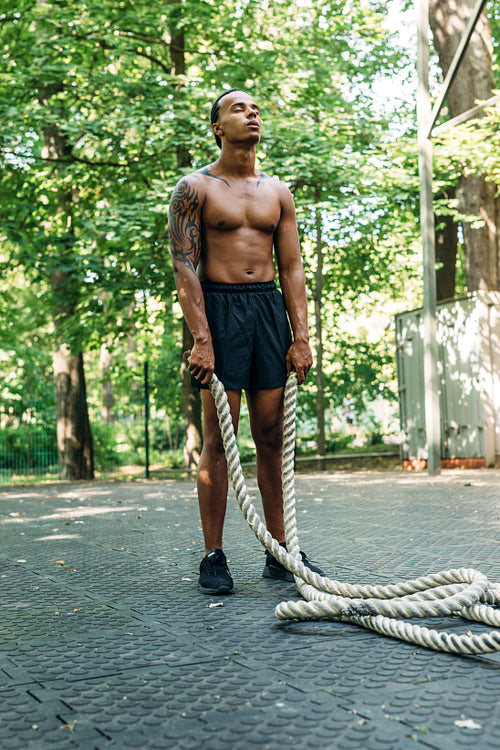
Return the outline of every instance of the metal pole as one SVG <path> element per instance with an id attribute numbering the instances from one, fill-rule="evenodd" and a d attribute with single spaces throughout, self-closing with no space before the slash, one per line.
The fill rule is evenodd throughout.
<path id="1" fill-rule="evenodd" d="M 149 392 L 148 369 L 148 361 L 145 359 L 144 366 L 144 402 L 145 424 L 145 478 L 148 479 L 150 475 L 149 466 Z"/>
<path id="2" fill-rule="evenodd" d="M 493 106 L 500 101 L 500 94 L 496 94 L 487 100 L 476 106 L 447 121 L 436 127 L 433 127 L 431 136 L 435 136 L 441 134 L 451 129 L 456 126 L 464 123 L 479 116 L 486 109 Z"/>
<path id="3" fill-rule="evenodd" d="M 429 45 L 428 41 L 429 21 L 429 13 L 428 0 L 417 0 L 416 14 L 417 26 L 417 71 L 418 75 L 417 106 L 420 189 L 420 215 L 423 246 L 423 283 L 424 351 L 425 417 L 429 475 L 435 475 L 441 472 L 441 443 L 438 362 L 439 355 L 436 334 L 436 298 L 435 243 L 432 180 L 433 171 L 432 160 L 432 143 L 428 136 L 431 113 L 431 103 L 428 78 L 429 66 Z"/>
<path id="4" fill-rule="evenodd" d="M 430 137 L 444 101 L 449 91 L 467 48 L 469 42 L 477 24 L 478 19 L 484 8 L 487 0 L 478 0 L 472 14 L 449 68 L 440 92 L 428 121 L 427 132 L 427 136 Z"/>

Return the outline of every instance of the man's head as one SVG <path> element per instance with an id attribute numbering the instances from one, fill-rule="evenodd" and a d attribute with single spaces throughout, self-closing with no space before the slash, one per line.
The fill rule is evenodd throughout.
<path id="1" fill-rule="evenodd" d="M 213 131 L 215 126 L 219 121 L 221 113 L 221 105 L 223 108 L 226 104 L 225 98 L 230 97 L 227 101 L 229 108 L 234 108 L 241 103 L 245 103 L 250 106 L 255 116 L 259 117 L 259 109 L 251 97 L 241 89 L 235 88 L 224 92 L 214 101 L 211 110 L 211 114 L 210 118 Z M 222 148 L 222 142 L 220 136 L 214 131 L 214 137 L 219 148 Z M 241 93 L 241 97 L 235 95 Z M 240 98 L 244 102 L 239 102 Z"/>

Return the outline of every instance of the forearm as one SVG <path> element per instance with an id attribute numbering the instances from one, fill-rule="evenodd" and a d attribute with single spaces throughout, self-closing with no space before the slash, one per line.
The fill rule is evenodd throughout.
<path id="1" fill-rule="evenodd" d="M 179 266 L 174 263 L 174 278 L 176 285 L 179 300 L 186 323 L 193 337 L 195 344 L 204 345 L 211 344 L 211 336 L 206 316 L 204 301 L 201 285 L 198 277 L 194 271 L 185 266 Z"/>
<path id="2" fill-rule="evenodd" d="M 280 284 L 292 330 L 293 334 L 294 340 L 309 343 L 308 313 L 307 308 L 307 299 L 305 283 L 305 275 L 302 266 L 297 265 L 280 271 Z"/>

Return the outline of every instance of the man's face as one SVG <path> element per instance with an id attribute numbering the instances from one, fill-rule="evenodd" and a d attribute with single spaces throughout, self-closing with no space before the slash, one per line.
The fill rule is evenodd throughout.
<path id="1" fill-rule="evenodd" d="M 244 92 L 238 90 L 224 96 L 220 101 L 218 120 L 213 126 L 214 133 L 228 142 L 235 143 L 259 143 L 262 123 L 261 122 L 259 108 L 254 99 Z"/>

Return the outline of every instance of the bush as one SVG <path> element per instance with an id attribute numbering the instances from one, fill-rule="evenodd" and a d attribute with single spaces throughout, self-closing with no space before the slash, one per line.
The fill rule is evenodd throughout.
<path id="1" fill-rule="evenodd" d="M 56 431 L 52 429 L 36 428 L 26 425 L 13 428 L 5 428 L 1 431 L 0 442 L 0 469 L 12 469 L 16 471 L 23 470 L 29 472 L 52 470 L 57 470 L 58 464 L 58 456 Z"/>
<path id="2" fill-rule="evenodd" d="M 336 432 L 331 434 L 326 440 L 326 449 L 327 453 L 333 453 L 338 452 L 344 450 L 349 447 L 353 440 L 353 435 L 346 433 L 340 432 Z"/>
<path id="3" fill-rule="evenodd" d="M 119 449 L 120 433 L 121 429 L 120 425 L 96 422 L 91 425 L 93 439 L 94 461 L 96 469 L 108 469 L 122 465 L 127 462 L 126 456 Z"/>
<path id="4" fill-rule="evenodd" d="M 367 435 L 367 444 L 370 446 L 377 446 L 383 443 L 383 439 L 384 435 L 380 429 L 374 429 Z"/>

